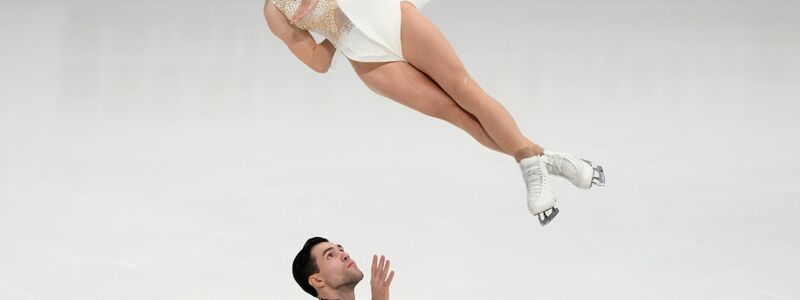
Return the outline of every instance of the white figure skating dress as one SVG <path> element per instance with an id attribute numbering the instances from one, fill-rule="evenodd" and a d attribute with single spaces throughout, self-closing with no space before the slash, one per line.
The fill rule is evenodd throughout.
<path id="1" fill-rule="evenodd" d="M 350 59 L 362 62 L 376 62 L 405 61 L 402 51 L 401 42 L 401 22 L 400 1 L 409 1 L 419 9 L 429 0 L 319 0 L 316 6 L 302 19 L 296 25 L 300 28 L 320 34 L 333 43 L 337 50 Z M 292 18 L 303 0 L 267 0 L 280 10 L 288 19 Z"/>

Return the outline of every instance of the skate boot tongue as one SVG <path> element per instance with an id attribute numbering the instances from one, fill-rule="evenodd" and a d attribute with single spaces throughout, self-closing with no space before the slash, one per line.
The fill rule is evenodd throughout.
<path id="1" fill-rule="evenodd" d="M 540 160 L 544 158 L 544 156 L 531 156 L 520 160 L 519 164 L 522 169 L 525 169 L 534 165 L 538 165 Z"/>
<path id="2" fill-rule="evenodd" d="M 546 166 L 546 162 L 543 156 L 533 156 L 522 159 L 519 163 L 526 186 L 527 190 L 527 203 L 530 213 L 536 215 L 542 227 L 547 224 L 558 214 L 558 209 L 554 207 L 556 200 L 548 184 L 548 174 Z"/>

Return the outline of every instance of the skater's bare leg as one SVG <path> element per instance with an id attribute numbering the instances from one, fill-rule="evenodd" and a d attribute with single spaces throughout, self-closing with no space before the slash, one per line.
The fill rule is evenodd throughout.
<path id="1" fill-rule="evenodd" d="M 513 155 L 516 161 L 519 162 L 523 159 L 528 157 L 542 155 L 544 154 L 544 149 L 538 145 L 534 144 L 528 147 L 525 147 L 515 152 L 514 153 Z"/>
<path id="2" fill-rule="evenodd" d="M 541 147 L 535 144 L 523 135 L 510 114 L 501 104 L 485 92 L 481 88 L 470 76 L 449 43 L 437 28 L 410 3 L 403 0 L 401 4 L 402 26 L 401 38 L 403 55 L 410 64 L 429 76 L 462 108 L 476 117 L 482 126 L 495 142 L 508 154 L 542 155 L 543 151 Z M 519 151 L 530 148 L 525 151 Z"/>
<path id="3" fill-rule="evenodd" d="M 457 105 L 452 98 L 427 76 L 406 62 L 370 63 L 351 61 L 351 64 L 358 75 L 367 86 L 376 93 L 423 113 L 446 121 L 464 130 L 483 145 L 493 150 L 506 154 L 509 154 L 495 142 L 486 132 L 476 118 Z"/>

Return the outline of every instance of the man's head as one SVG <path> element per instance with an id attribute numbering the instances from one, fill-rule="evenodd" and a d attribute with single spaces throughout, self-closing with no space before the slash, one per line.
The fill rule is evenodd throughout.
<path id="1" fill-rule="evenodd" d="M 314 237 L 307 240 L 303 247 L 296 256 L 293 262 L 292 270 L 295 281 L 300 285 L 303 290 L 315 297 L 318 297 L 318 292 L 324 289 L 336 290 L 342 288 L 354 288 L 363 278 L 363 274 L 358 268 L 354 261 L 351 260 L 349 254 L 345 252 L 342 246 L 330 242 L 326 239 L 319 237 Z"/>

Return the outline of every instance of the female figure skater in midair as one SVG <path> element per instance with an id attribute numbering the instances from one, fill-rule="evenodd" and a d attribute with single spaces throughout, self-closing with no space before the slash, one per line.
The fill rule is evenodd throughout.
<path id="1" fill-rule="evenodd" d="M 426 0 L 267 0 L 263 10 L 269 29 L 284 42 L 295 56 L 316 72 L 323 73 L 329 69 L 334 54 L 338 50 L 346 56 L 360 79 L 374 92 L 430 116 L 444 120 L 464 130 L 484 146 L 515 158 L 520 166 L 527 189 L 527 203 L 530 212 L 538 217 L 540 224 L 544 226 L 557 215 L 556 200 L 548 184 L 549 175 L 564 177 L 579 188 L 588 189 L 594 184 L 603 185 L 605 181 L 602 168 L 568 154 L 547 151 L 524 136 L 507 110 L 487 93 L 473 80 L 448 42 L 436 26 L 420 13 L 416 5 L 422 5 Z M 308 31 L 319 33 L 327 39 L 318 44 Z"/>

